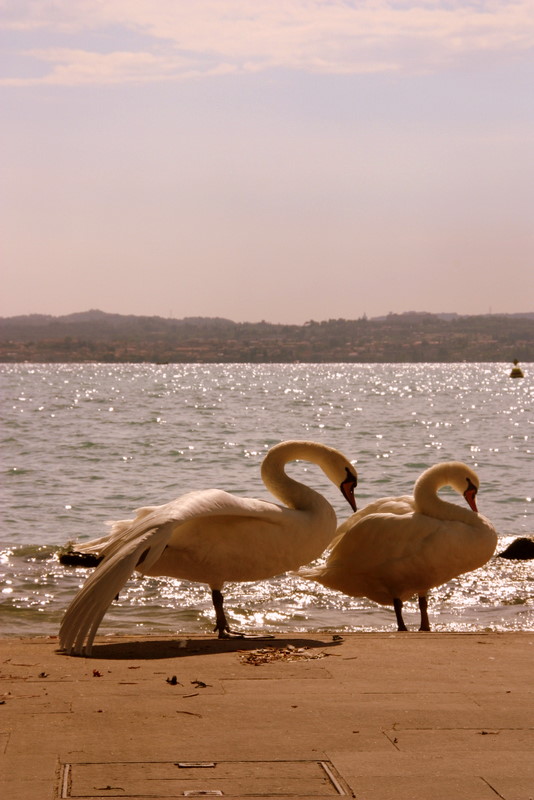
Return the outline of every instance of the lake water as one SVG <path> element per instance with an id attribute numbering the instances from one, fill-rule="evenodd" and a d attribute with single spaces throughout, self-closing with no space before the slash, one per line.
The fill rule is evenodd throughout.
<path id="1" fill-rule="evenodd" d="M 64 611 L 88 572 L 59 565 L 56 551 L 69 540 L 85 541 L 104 534 L 106 520 L 127 518 L 138 506 L 163 503 L 189 490 L 218 487 L 241 495 L 271 499 L 260 478 L 260 464 L 269 446 L 286 439 L 313 439 L 342 450 L 358 469 L 357 507 L 381 496 L 411 493 L 414 481 L 423 469 L 438 461 L 461 460 L 473 466 L 481 478 L 478 509 L 493 522 L 500 536 L 497 553 L 517 536 L 534 534 L 534 411 L 534 364 L 523 364 L 525 379 L 511 380 L 504 364 L 334 364 L 258 365 L 254 364 L 120 365 L 88 364 L 48 365 L 1 365 L 2 524 L 0 528 L 0 632 L 4 635 L 55 635 Z M 228 619 L 233 627 L 256 632 L 395 631 L 394 612 L 364 599 L 353 599 L 295 577 L 281 576 L 261 583 L 227 585 L 225 593 Z M 534 630 L 533 563 L 494 558 L 484 567 L 430 592 L 429 610 L 434 631 Z M 99 633 L 209 633 L 215 624 L 207 586 L 165 579 L 133 577 L 104 617 Z M 322 492 L 334 507 L 341 523 L 351 510 L 317 467 L 299 462 L 288 468 L 289 473 Z M 419 627 L 416 602 L 406 604 L 407 627 Z M 463 502 L 456 494 L 443 492 L 449 500 Z"/>

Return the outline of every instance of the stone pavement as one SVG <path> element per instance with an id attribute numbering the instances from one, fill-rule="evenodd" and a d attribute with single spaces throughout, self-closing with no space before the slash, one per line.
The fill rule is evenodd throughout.
<path id="1" fill-rule="evenodd" d="M 186 797 L 266 798 L 305 800 L 342 797 L 379 800 L 534 800 L 534 635 L 529 633 L 412 633 L 346 634 L 340 642 L 328 634 L 279 635 L 275 638 L 221 641 L 207 636 L 166 638 L 97 637 L 92 658 L 70 657 L 57 651 L 57 639 L 0 639 L 0 797 L 12 800 L 58 800 L 62 798 L 124 798 L 128 800 Z"/>

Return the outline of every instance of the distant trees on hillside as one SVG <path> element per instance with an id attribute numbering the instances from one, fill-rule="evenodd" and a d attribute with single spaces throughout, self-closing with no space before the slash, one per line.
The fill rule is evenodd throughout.
<path id="1" fill-rule="evenodd" d="M 263 321 L 256 323 L 237 323 L 221 318 L 187 318 L 179 320 L 156 317 L 128 316 L 91 311 L 62 317 L 35 315 L 0 319 L 0 361 L 61 362 L 90 361 L 119 362 L 324 362 L 511 361 L 516 358 L 524 362 L 534 361 L 534 314 L 467 316 L 418 313 L 390 314 L 383 318 L 369 319 L 365 316 L 355 320 L 333 319 L 319 322 L 311 320 L 302 325 L 273 324 Z"/>

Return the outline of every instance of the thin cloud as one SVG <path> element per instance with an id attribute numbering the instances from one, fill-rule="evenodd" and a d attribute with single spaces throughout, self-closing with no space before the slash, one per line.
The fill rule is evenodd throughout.
<path id="1" fill-rule="evenodd" d="M 177 56 L 171 57 L 160 56 L 145 52 L 125 52 L 117 51 L 106 54 L 67 49 L 32 50 L 23 54 L 40 61 L 54 64 L 52 70 L 42 77 L 33 79 L 13 78 L 2 80 L 3 85 L 20 86 L 31 84 L 72 86 L 124 84 L 171 80 L 226 74 L 234 70 L 233 66 L 220 63 L 210 65 L 197 61 Z"/>
<path id="2" fill-rule="evenodd" d="M 39 67 L 40 75 L 13 75 L 0 80 L 0 84 L 15 86 L 46 84 L 73 85 L 166 81 L 237 72 L 256 72 L 275 68 L 332 74 L 366 74 L 372 72 L 397 71 L 408 73 L 432 72 L 451 67 L 458 60 L 489 54 L 502 57 L 525 52 L 534 45 L 534 8 L 530 0 L 473 0 L 469 2 L 417 0 L 368 0 L 362 3 L 339 0 L 287 0 L 283 4 L 266 0 L 196 0 L 192 3 L 181 0 L 114 0 L 97 3 L 80 0 L 19 0 L 1 3 L 4 29 L 16 32 L 19 42 L 27 33 L 42 46 L 23 49 L 19 55 Z M 123 31 L 125 46 L 108 53 L 97 52 L 96 35 L 113 30 L 115 42 Z M 128 49 L 128 37 L 133 33 L 144 40 L 138 51 Z M 78 46 L 62 46 L 72 36 Z"/>

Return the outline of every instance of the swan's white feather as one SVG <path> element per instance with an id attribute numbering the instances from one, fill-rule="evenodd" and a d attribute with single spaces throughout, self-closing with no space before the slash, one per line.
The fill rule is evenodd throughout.
<path id="1" fill-rule="evenodd" d="M 433 466 L 419 478 L 414 489 L 414 496 L 383 498 L 370 504 L 344 522 L 338 529 L 325 564 L 316 568 L 300 569 L 297 574 L 354 597 L 365 597 L 382 604 L 392 604 L 395 599 L 405 600 L 416 594 L 423 598 L 430 588 L 438 586 L 461 574 L 479 568 L 492 557 L 497 541 L 497 535 L 491 523 L 479 513 L 438 498 L 436 489 L 449 484 L 459 492 L 466 488 L 467 477 L 478 489 L 478 476 L 468 467 L 457 461 Z"/>
<path id="2" fill-rule="evenodd" d="M 164 526 L 158 529 L 150 529 L 135 540 L 125 543 L 112 554 L 107 556 L 94 572 L 90 575 L 72 602 L 63 620 L 60 630 L 60 647 L 66 651 L 79 653 L 85 651 L 86 655 L 90 655 L 92 642 L 97 629 L 108 607 L 134 571 L 139 560 L 148 547 L 150 553 L 145 560 L 151 562 L 159 557 L 165 548 L 170 532 L 169 528 Z"/>
<path id="3" fill-rule="evenodd" d="M 367 516 L 338 541 L 324 567 L 299 571 L 307 577 L 313 577 L 324 585 L 352 596 L 363 596 L 382 604 L 392 604 L 394 597 L 405 601 L 416 594 L 423 595 L 431 588 L 442 584 L 461 574 L 482 566 L 491 556 L 495 548 L 493 537 L 482 530 L 482 536 L 477 536 L 477 531 L 464 523 L 436 520 L 417 513 L 397 514 L 378 513 Z"/>
<path id="4" fill-rule="evenodd" d="M 288 477 L 283 470 L 284 463 L 297 458 L 304 458 L 318 464 L 341 489 L 348 479 L 349 489 L 342 489 L 350 503 L 357 474 L 342 454 L 326 446 L 308 442 L 285 442 L 271 449 L 262 464 L 262 476 L 269 489 L 287 504 L 282 506 L 272 502 L 236 496 L 217 489 L 191 492 L 163 505 L 139 508 L 134 519 L 113 522 L 108 536 L 99 538 L 77 548 L 79 552 L 96 554 L 103 559 L 76 596 L 67 610 L 60 629 L 60 646 L 69 652 L 89 654 L 94 636 L 106 609 L 134 571 L 153 576 L 167 576 L 206 583 L 213 589 L 220 590 L 226 581 L 253 581 L 271 577 L 298 567 L 318 557 L 331 540 L 336 528 L 336 515 L 326 499 L 313 490 Z"/>

